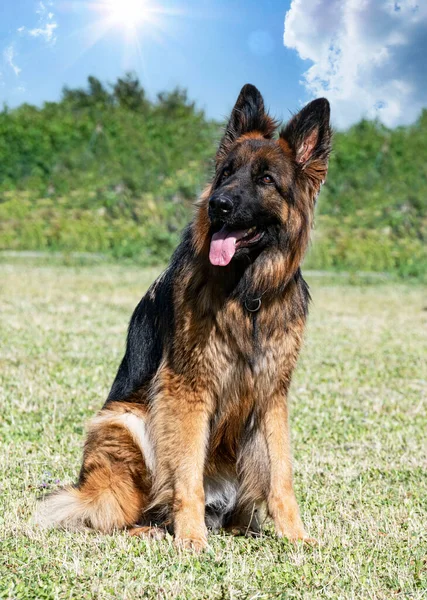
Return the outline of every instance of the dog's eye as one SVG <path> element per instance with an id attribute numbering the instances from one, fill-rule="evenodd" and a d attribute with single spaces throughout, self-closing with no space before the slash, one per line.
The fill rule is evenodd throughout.
<path id="1" fill-rule="evenodd" d="M 230 175 L 231 173 L 229 169 L 225 169 L 222 174 L 221 179 L 223 180 L 227 179 Z"/>
<path id="2" fill-rule="evenodd" d="M 266 174 L 260 178 L 260 181 L 264 184 L 273 184 L 274 182 L 273 178 L 270 175 Z"/>

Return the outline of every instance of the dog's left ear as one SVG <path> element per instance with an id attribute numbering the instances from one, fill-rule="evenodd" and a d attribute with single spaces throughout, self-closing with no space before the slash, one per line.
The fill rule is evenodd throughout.
<path id="1" fill-rule="evenodd" d="M 247 133 L 255 132 L 268 139 L 271 138 L 276 128 L 276 122 L 266 113 L 263 99 L 258 89 L 254 86 L 250 84 L 246 84 L 241 90 L 232 112 L 223 137 L 221 141 L 217 152 L 216 159 L 217 164 L 221 162 L 229 152 L 231 147 L 238 138 Z"/>
<path id="2" fill-rule="evenodd" d="M 328 100 L 324 98 L 319 98 L 306 105 L 300 112 L 296 114 L 280 132 L 281 143 L 285 145 L 287 151 L 291 153 L 298 167 L 307 172 L 305 173 L 322 184 L 326 176 L 331 147 L 330 106 Z"/>

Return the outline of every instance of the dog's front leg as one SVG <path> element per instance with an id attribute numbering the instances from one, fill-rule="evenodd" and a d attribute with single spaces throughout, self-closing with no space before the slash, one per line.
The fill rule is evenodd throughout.
<path id="1" fill-rule="evenodd" d="M 162 385 L 163 390 L 156 402 L 154 422 L 156 431 L 157 442 L 157 477 L 161 484 L 168 486 L 172 485 L 172 511 L 175 541 L 177 547 L 190 548 L 199 551 L 207 546 L 207 530 L 205 524 L 205 501 L 203 479 L 205 459 L 208 437 L 210 413 L 208 400 L 203 390 L 187 384 L 180 376 L 170 374 L 162 379 L 164 383 L 167 378 L 167 385 Z"/>
<path id="2" fill-rule="evenodd" d="M 288 421 L 287 398 L 279 394 L 271 398 L 263 416 L 263 428 L 269 457 L 270 469 L 270 483 L 267 501 L 268 512 L 274 522 L 276 534 L 280 537 L 286 537 L 291 540 L 308 540 L 300 515 L 293 487 L 292 472 L 292 461 Z"/>
<path id="3" fill-rule="evenodd" d="M 192 548 L 197 551 L 202 550 L 207 544 L 207 530 L 205 524 L 205 499 L 203 483 L 203 475 L 208 432 L 209 417 L 203 402 L 195 401 L 187 401 L 176 422 L 176 458 L 174 468 L 174 495 L 173 508 L 175 541 L 178 546 L 186 548 Z"/>

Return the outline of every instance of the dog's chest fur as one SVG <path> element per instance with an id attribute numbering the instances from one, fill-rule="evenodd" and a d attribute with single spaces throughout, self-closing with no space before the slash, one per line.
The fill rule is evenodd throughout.
<path id="1" fill-rule="evenodd" d="M 237 302 L 228 306 L 217 315 L 212 342 L 212 348 L 207 347 L 208 361 L 210 354 L 222 363 L 218 394 L 233 400 L 251 395 L 263 396 L 272 392 L 278 381 L 284 358 L 283 351 L 286 337 L 283 310 L 281 316 L 279 310 L 275 311 L 275 324 L 272 323 L 271 314 L 262 308 L 257 313 L 250 313 Z"/>
<path id="2" fill-rule="evenodd" d="M 246 399 L 262 399 L 275 393 L 280 389 L 288 375 L 294 368 L 300 346 L 305 319 L 301 313 L 288 311 L 286 305 L 286 299 L 277 299 L 261 305 L 260 310 L 252 314 L 237 300 L 229 300 L 216 312 L 201 318 L 190 309 L 181 312 L 180 329 L 182 338 L 177 346 L 178 351 L 175 355 L 175 361 L 179 370 L 197 378 L 207 390 L 210 397 L 220 406 L 224 403 L 238 404 Z"/>

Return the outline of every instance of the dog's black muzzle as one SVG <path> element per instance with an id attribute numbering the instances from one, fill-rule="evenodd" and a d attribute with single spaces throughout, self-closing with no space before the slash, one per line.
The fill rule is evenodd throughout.
<path id="1" fill-rule="evenodd" d="M 234 208 L 234 204 L 230 197 L 226 196 L 223 194 L 215 194 L 210 198 L 209 203 L 208 214 L 211 221 L 214 222 L 223 221 L 229 218 L 232 214 Z"/>

